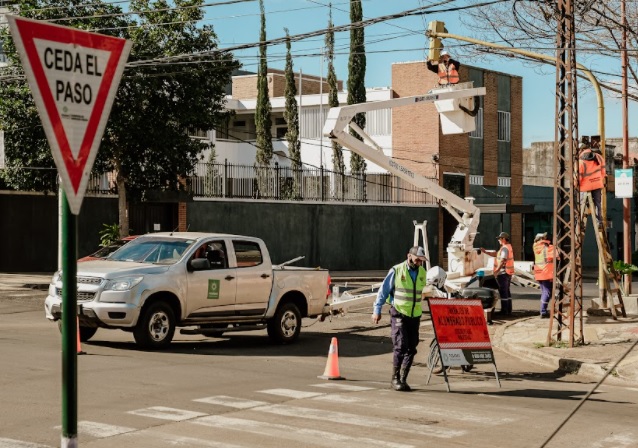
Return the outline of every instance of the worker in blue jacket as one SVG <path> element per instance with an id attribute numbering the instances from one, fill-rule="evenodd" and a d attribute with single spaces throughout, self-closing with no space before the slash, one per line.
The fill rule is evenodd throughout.
<path id="1" fill-rule="evenodd" d="M 384 303 L 390 304 L 391 334 L 393 345 L 393 365 L 392 388 L 397 391 L 410 391 L 411 387 L 407 383 L 407 378 L 415 356 L 417 352 L 416 348 L 419 342 L 419 334 L 420 320 L 422 313 L 422 292 L 426 284 L 426 272 L 422 265 L 426 258 L 423 247 L 414 246 L 409 250 L 406 261 L 396 265 L 389 270 L 378 293 L 373 309 L 372 322 L 377 325 L 381 318 L 381 309 Z"/>

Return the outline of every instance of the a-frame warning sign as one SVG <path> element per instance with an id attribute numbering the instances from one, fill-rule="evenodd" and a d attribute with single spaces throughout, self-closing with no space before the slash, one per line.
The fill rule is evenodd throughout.
<path id="1" fill-rule="evenodd" d="M 61 177 L 71 212 L 78 215 L 90 174 L 131 45 L 124 39 L 88 32 L 11 15 L 7 15 L 12 35 L 19 53 L 59 173 Z"/>

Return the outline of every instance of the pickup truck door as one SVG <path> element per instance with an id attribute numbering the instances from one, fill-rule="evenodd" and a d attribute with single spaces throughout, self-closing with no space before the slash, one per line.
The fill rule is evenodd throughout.
<path id="1" fill-rule="evenodd" d="M 272 287 L 273 274 L 269 256 L 264 253 L 265 248 L 262 248 L 259 242 L 255 241 L 237 239 L 233 239 L 232 243 L 234 251 L 237 267 L 236 273 L 237 277 L 236 310 L 237 314 L 244 315 L 262 315 L 266 311 Z"/>
<path id="2" fill-rule="evenodd" d="M 190 258 L 208 258 L 212 269 L 187 273 L 188 283 L 187 319 L 195 319 L 205 317 L 226 316 L 235 315 L 235 303 L 237 284 L 236 268 L 229 268 L 227 256 L 228 253 L 225 240 L 215 239 L 202 243 Z"/>

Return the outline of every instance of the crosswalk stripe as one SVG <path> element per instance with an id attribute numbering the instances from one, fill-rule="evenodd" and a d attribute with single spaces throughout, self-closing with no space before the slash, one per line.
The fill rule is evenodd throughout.
<path id="1" fill-rule="evenodd" d="M 96 422 L 86 421 L 78 421 L 77 426 L 78 434 L 88 435 L 97 438 L 104 438 L 135 431 L 136 429 L 134 428 L 104 424 Z M 60 430 L 62 426 L 57 426 L 53 428 Z"/>
<path id="2" fill-rule="evenodd" d="M 231 407 L 239 409 L 247 409 L 265 405 L 270 404 L 266 402 L 250 400 L 221 395 L 219 396 L 215 396 L 207 397 L 199 399 L 195 399 L 192 401 L 204 403 L 224 406 Z"/>
<path id="3" fill-rule="evenodd" d="M 164 447 L 171 446 L 176 447 L 199 448 L 245 448 L 245 445 L 238 445 L 233 443 L 211 440 L 207 438 L 198 438 L 187 435 L 176 434 L 168 431 L 175 431 L 175 427 L 168 428 L 156 427 L 147 429 L 121 435 L 116 439 L 102 439 L 103 444 L 93 441 L 90 446 L 96 446 L 100 448 L 114 448 L 112 447 L 125 448 L 154 447 Z M 192 427 L 188 428 L 192 431 Z"/>
<path id="4" fill-rule="evenodd" d="M 129 414 L 172 421 L 180 421 L 187 420 L 207 415 L 206 413 L 197 412 L 160 406 L 156 406 L 132 411 L 128 411 Z"/>
<path id="5" fill-rule="evenodd" d="M 422 415 L 431 415 L 435 417 L 443 416 L 447 419 L 457 420 L 485 425 L 500 425 L 516 421 L 516 419 L 508 417 L 497 417 L 492 414 L 488 416 L 478 415 L 474 415 L 469 412 L 463 411 L 459 411 L 448 409 L 443 409 L 430 406 L 412 405 L 405 405 L 398 408 L 416 412 Z"/>
<path id="6" fill-rule="evenodd" d="M 336 403 L 361 403 L 363 400 L 360 398 L 351 395 L 337 394 L 327 394 L 311 398 L 314 400 L 324 401 Z"/>
<path id="7" fill-rule="evenodd" d="M 289 389 L 269 389 L 267 390 L 258 391 L 258 392 L 268 394 L 287 397 L 297 399 L 302 399 L 316 397 L 324 394 L 323 393 L 309 392 L 302 391 Z"/>
<path id="8" fill-rule="evenodd" d="M 310 386 L 312 387 L 329 388 L 355 392 L 360 391 L 374 390 L 376 388 L 360 386 L 346 384 L 342 384 L 333 382 L 328 382 L 324 383 L 314 384 Z"/>
<path id="9" fill-rule="evenodd" d="M 304 407 L 280 405 L 269 405 L 254 408 L 251 410 L 289 417 L 296 417 L 324 421 L 328 421 L 342 425 L 353 425 L 371 428 L 385 428 L 413 433 L 417 432 L 435 437 L 444 438 L 458 437 L 464 435 L 467 431 L 421 425 L 409 423 L 388 419 L 372 417 L 362 417 L 356 414 L 340 412 L 328 412 Z"/>
<path id="10" fill-rule="evenodd" d="M 598 442 L 591 445 L 592 448 L 617 447 L 615 448 L 626 447 L 635 447 L 637 442 L 635 437 L 633 433 L 629 432 L 622 433 L 617 433 L 606 437 Z"/>
<path id="11" fill-rule="evenodd" d="M 0 438 L 0 448 L 51 448 L 48 446 L 35 443 L 25 442 L 13 439 L 5 438 Z"/>
<path id="12" fill-rule="evenodd" d="M 351 448 L 366 448 L 371 446 L 375 446 L 391 448 L 411 448 L 412 445 L 403 444 L 363 437 L 355 437 L 323 431 L 275 423 L 216 415 L 212 415 L 191 420 L 189 423 L 197 424 L 222 429 L 228 429 L 255 434 L 261 437 L 268 436 L 278 439 L 290 439 L 301 443 L 302 444 L 308 443 L 308 437 L 313 437 L 312 442 L 313 445 L 321 445 L 329 447 L 334 447 L 336 443 L 342 443 Z"/>

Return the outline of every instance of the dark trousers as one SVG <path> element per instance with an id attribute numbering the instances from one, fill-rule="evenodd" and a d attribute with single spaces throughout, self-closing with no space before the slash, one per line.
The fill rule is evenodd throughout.
<path id="1" fill-rule="evenodd" d="M 595 210 L 595 215 L 597 220 L 599 224 L 603 224 L 602 217 L 602 189 L 597 189 L 589 191 L 591 194 Z M 585 194 L 588 192 L 581 192 L 580 199 L 581 197 L 581 204 L 585 199 Z"/>
<path id="2" fill-rule="evenodd" d="M 420 317 L 408 317 L 400 313 L 393 307 L 390 308 L 391 323 L 391 334 L 393 345 L 393 367 L 411 367 L 414 357 L 417 352 L 416 348 L 419 342 L 419 337 Z"/>
<path id="3" fill-rule="evenodd" d="M 506 314 L 512 314 L 512 302 L 511 295 L 510 291 L 511 275 L 507 274 L 499 274 L 496 278 L 501 299 L 501 313 Z"/>
<path id="4" fill-rule="evenodd" d="M 541 315 L 548 314 L 548 303 L 549 305 L 552 289 L 552 280 L 539 280 L 541 291 L 541 296 L 540 313 Z"/>

